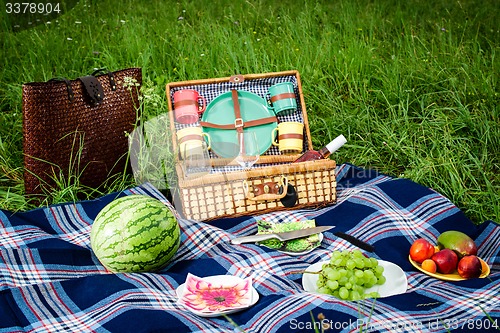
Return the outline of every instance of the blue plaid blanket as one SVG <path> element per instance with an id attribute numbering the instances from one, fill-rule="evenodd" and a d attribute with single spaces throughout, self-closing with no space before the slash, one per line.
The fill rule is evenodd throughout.
<path id="1" fill-rule="evenodd" d="M 169 204 L 160 192 L 148 184 L 90 201 L 62 204 L 25 212 L 0 211 L 0 332 L 296 332 L 314 332 L 322 324 L 331 331 L 356 332 L 388 331 L 423 332 L 472 331 L 496 330 L 500 323 L 500 226 L 489 220 L 476 227 L 456 206 L 439 193 L 408 180 L 394 178 L 344 163 L 337 168 L 338 202 L 334 205 L 315 210 L 302 210 L 213 221 L 209 224 L 180 219 L 182 235 L 181 246 L 170 265 L 158 273 L 142 273 L 111 274 L 102 267 L 91 251 L 89 236 L 93 220 L 102 207 L 117 197 L 138 193 L 150 195 Z M 333 249 L 355 249 L 353 245 L 333 234 L 337 231 L 343 231 L 374 245 L 376 250 L 370 256 L 395 263 L 403 269 L 408 279 L 408 289 L 406 293 L 375 300 L 343 301 L 330 296 L 306 292 L 302 288 L 300 272 L 315 262 L 326 260 Z M 492 272 L 488 278 L 449 282 L 430 277 L 413 268 L 408 260 L 409 247 L 413 240 L 422 237 L 434 241 L 441 232 L 452 229 L 462 231 L 474 238 L 479 248 L 479 256 L 489 264 Z M 202 276 L 226 274 L 253 278 L 253 284 L 260 296 L 258 302 L 249 308 L 225 317 L 204 318 L 196 316 L 177 303 L 175 289 L 184 282 L 188 273 Z M 320 225 L 336 225 L 334 229 L 326 233 L 321 246 L 311 253 L 301 256 L 291 256 L 254 244 L 232 245 L 228 241 L 233 237 L 257 233 L 256 219 L 280 222 L 313 218 Z"/>

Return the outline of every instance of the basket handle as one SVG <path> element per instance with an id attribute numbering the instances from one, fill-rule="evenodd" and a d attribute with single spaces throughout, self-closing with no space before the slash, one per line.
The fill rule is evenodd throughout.
<path id="1" fill-rule="evenodd" d="M 246 199 L 252 201 L 264 201 L 279 200 L 286 196 L 287 192 L 286 190 L 288 187 L 288 179 L 284 176 L 277 182 L 273 182 L 271 181 L 260 184 L 253 185 L 253 189 L 252 191 L 249 190 L 249 186 L 247 180 L 243 180 L 243 188 Z M 253 193 L 253 196 L 249 196 L 251 191 Z"/>

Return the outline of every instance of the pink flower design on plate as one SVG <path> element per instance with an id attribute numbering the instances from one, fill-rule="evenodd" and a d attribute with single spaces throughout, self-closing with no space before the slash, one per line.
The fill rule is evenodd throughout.
<path id="1" fill-rule="evenodd" d="M 252 301 L 252 278 L 242 280 L 228 275 L 228 281 L 212 282 L 188 273 L 182 296 L 179 301 L 186 306 L 196 311 L 205 312 L 217 312 L 246 307 L 250 305 Z"/>

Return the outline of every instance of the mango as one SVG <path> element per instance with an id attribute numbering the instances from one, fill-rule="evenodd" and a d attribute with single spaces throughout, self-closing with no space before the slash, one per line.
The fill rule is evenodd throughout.
<path id="1" fill-rule="evenodd" d="M 459 258 L 469 255 L 477 255 L 477 247 L 474 241 L 469 236 L 462 232 L 453 230 L 445 231 L 446 232 L 441 233 L 437 240 L 437 246 L 441 249 L 450 249 L 456 252 Z"/>

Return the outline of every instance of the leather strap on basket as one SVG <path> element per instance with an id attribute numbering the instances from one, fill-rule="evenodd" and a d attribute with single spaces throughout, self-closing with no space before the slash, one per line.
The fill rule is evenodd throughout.
<path id="1" fill-rule="evenodd" d="M 232 99 L 234 107 L 235 118 L 234 125 L 236 129 L 238 137 L 238 141 L 240 144 L 240 150 L 241 152 L 245 152 L 244 140 L 242 139 L 244 124 L 243 120 L 241 116 L 241 112 L 239 103 L 237 90 L 234 89 L 231 91 L 232 95 Z"/>
<path id="2" fill-rule="evenodd" d="M 244 121 L 241 117 L 241 112 L 239 103 L 238 99 L 237 90 L 232 89 L 232 100 L 234 105 L 235 119 L 234 123 L 230 124 L 217 124 L 209 122 L 201 121 L 200 124 L 201 126 L 209 128 L 213 128 L 227 130 L 231 130 L 235 129 L 239 132 L 243 132 L 244 128 L 252 127 L 266 124 L 276 122 L 278 121 L 276 116 L 272 116 L 258 119 Z"/>
<path id="3" fill-rule="evenodd" d="M 280 200 L 287 195 L 287 190 L 283 190 L 288 188 L 288 179 L 283 175 L 278 182 L 269 181 L 261 184 L 252 184 L 252 190 L 250 190 L 249 185 L 247 180 L 244 180 L 242 184 L 244 193 L 247 200 L 252 201 L 269 201 Z M 253 196 L 249 194 L 252 192 Z"/>
<path id="4" fill-rule="evenodd" d="M 275 122 L 277 122 L 277 118 L 275 116 L 271 116 L 271 117 L 262 118 L 253 120 L 248 120 L 243 123 L 243 128 L 246 128 L 261 125 L 270 123 Z M 235 123 L 229 124 L 216 124 L 208 122 L 200 121 L 200 125 L 204 127 L 221 129 L 228 130 L 232 130 L 236 128 L 236 127 Z"/>
<path id="5" fill-rule="evenodd" d="M 199 104 L 198 101 L 192 100 L 181 100 L 183 101 L 174 102 L 174 109 L 176 109 L 183 106 L 194 105 L 197 107 L 195 108 L 199 108 Z"/>

